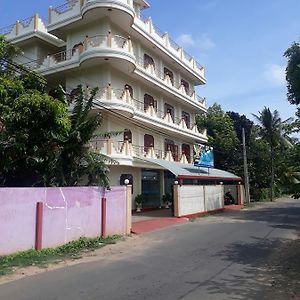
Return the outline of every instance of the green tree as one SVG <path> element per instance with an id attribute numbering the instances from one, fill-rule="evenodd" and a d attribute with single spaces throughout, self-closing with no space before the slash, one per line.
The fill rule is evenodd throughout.
<path id="1" fill-rule="evenodd" d="M 288 100 L 291 104 L 299 106 L 300 102 L 300 47 L 299 43 L 294 43 L 285 51 L 284 55 L 287 59 L 286 77 L 287 83 L 287 91 L 288 89 L 287 96 Z M 289 127 L 290 132 L 300 132 L 300 108 L 298 107 L 296 114 L 297 118 Z"/>
<path id="2" fill-rule="evenodd" d="M 109 159 L 98 153 L 93 153 L 88 145 L 91 138 L 95 135 L 95 131 L 99 129 L 102 120 L 100 112 L 93 109 L 93 99 L 98 89 L 94 89 L 87 98 L 81 87 L 78 88 L 74 103 L 67 102 L 66 93 L 60 88 L 51 91 L 51 96 L 46 93 L 47 88 L 45 79 L 39 75 L 13 62 L 13 57 L 19 51 L 0 36 L 0 166 L 0 186 L 53 186 L 78 185 L 84 178 L 89 185 L 100 185 L 108 187 L 107 169 L 105 162 Z M 69 103 L 73 109 L 68 113 Z"/>
<path id="3" fill-rule="evenodd" d="M 0 135 L 0 179 L 1 185 L 10 186 L 20 186 L 43 185 L 43 175 L 44 171 L 52 161 L 55 155 L 52 149 L 55 149 L 56 140 L 55 136 L 66 134 L 70 127 L 70 122 L 67 113 L 67 108 L 65 104 L 38 90 L 32 89 L 24 89 L 28 82 L 32 80 L 32 74 L 26 76 L 9 78 L 6 76 L 0 76 L 0 117 L 2 128 Z"/>
<path id="4" fill-rule="evenodd" d="M 265 107 L 258 115 L 253 114 L 253 115 L 260 125 L 259 132 L 260 137 L 267 143 L 269 147 L 270 161 L 270 200 L 273 201 L 274 185 L 275 175 L 275 171 L 274 166 L 275 168 L 274 159 L 275 161 L 276 150 L 279 145 L 283 145 L 284 142 L 286 146 L 290 144 L 283 132 L 283 126 L 288 120 L 283 123 L 281 119 L 277 110 L 272 113 L 269 108 Z"/>
<path id="5" fill-rule="evenodd" d="M 300 67 L 299 69 L 300 61 L 300 47 L 299 43 L 294 43 L 285 51 L 284 55 L 288 60 L 288 62 L 286 70 L 286 76 L 288 93 L 287 94 L 288 99 L 291 104 L 296 104 L 296 105 L 300 104 Z"/>
<path id="6" fill-rule="evenodd" d="M 214 148 L 215 167 L 218 168 L 230 171 L 234 171 L 235 164 L 234 160 L 237 148 L 238 141 L 232 120 L 222 109 L 221 106 L 215 103 L 215 104 L 208 108 L 208 113 L 197 116 L 196 122 L 199 129 L 207 128 L 208 138 L 208 144 Z"/>

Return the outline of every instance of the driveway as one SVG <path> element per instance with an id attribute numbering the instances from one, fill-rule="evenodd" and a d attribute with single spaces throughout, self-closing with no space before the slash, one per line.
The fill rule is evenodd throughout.
<path id="1" fill-rule="evenodd" d="M 279 290 L 274 283 L 276 269 L 271 269 L 273 255 L 291 243 L 295 242 L 300 224 L 300 202 L 292 199 L 287 199 L 276 203 L 272 203 L 259 208 L 221 214 L 202 218 L 189 222 L 131 238 L 112 247 L 97 252 L 97 256 L 90 261 L 85 260 L 80 263 L 0 285 L 0 299 L 44 300 L 53 299 L 125 300 L 156 299 L 172 300 L 227 299 L 292 299 L 294 294 L 299 292 L 299 281 L 294 281 L 290 290 L 285 289 L 282 284 Z"/>

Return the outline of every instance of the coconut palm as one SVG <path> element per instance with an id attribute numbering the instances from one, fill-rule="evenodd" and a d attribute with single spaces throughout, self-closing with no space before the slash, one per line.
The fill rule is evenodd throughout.
<path id="1" fill-rule="evenodd" d="M 258 115 L 253 114 L 253 115 L 260 125 L 259 132 L 260 137 L 267 142 L 270 148 L 271 173 L 270 184 L 270 200 L 273 201 L 274 176 L 274 166 L 275 150 L 278 145 L 283 144 L 286 146 L 291 146 L 291 141 L 284 131 L 284 125 L 290 122 L 291 118 L 284 121 L 281 120 L 280 116 L 278 111 L 276 110 L 272 113 L 269 108 L 265 107 Z"/>

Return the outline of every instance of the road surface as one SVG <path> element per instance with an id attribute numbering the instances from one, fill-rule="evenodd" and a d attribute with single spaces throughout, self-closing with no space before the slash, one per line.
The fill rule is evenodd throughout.
<path id="1" fill-rule="evenodd" d="M 139 300 L 144 299 L 157 300 L 242 299 L 270 299 L 270 278 L 260 274 L 265 262 L 275 249 L 279 249 L 284 241 L 295 239 L 300 222 L 300 201 L 289 199 L 281 202 L 269 204 L 259 209 L 250 209 L 246 211 L 227 213 L 201 218 L 189 223 L 180 225 L 128 239 L 124 242 L 118 243 L 121 250 L 95 258 L 90 262 L 85 262 L 43 273 L 0 285 L 0 300 L 52 300 L 56 299 L 85 300 Z M 273 299 L 292 299 L 286 295 L 274 294 Z"/>

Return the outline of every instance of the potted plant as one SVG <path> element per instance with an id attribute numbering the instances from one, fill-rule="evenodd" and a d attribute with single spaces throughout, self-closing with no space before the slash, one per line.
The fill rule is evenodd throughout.
<path id="1" fill-rule="evenodd" d="M 172 202 L 172 198 L 170 194 L 169 193 L 165 193 L 167 194 L 163 195 L 162 200 L 165 205 L 165 208 L 168 209 Z"/>
<path id="2" fill-rule="evenodd" d="M 141 212 L 143 200 L 143 196 L 142 194 L 138 194 L 135 198 L 136 210 L 136 212 Z"/>

